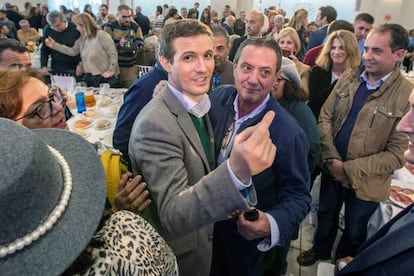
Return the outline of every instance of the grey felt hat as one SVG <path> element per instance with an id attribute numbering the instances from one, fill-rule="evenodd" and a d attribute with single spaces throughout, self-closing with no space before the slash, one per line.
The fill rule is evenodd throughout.
<path id="1" fill-rule="evenodd" d="M 295 63 L 291 60 L 289 58 L 283 57 L 282 60 L 282 64 L 281 68 L 282 72 L 281 76 L 282 78 L 294 83 L 299 86 L 300 86 L 301 81 L 300 76 L 297 70 Z"/>
<path id="2" fill-rule="evenodd" d="M 68 131 L 57 129 L 44 129 L 30 130 L 10 120 L 0 118 L 0 234 L 0 275 L 59 275 L 68 268 L 88 244 L 96 229 L 102 216 L 105 201 L 106 183 L 103 168 L 95 150 L 85 139 Z M 28 243 L 23 248 L 10 253 L 10 245 L 19 244 L 16 240 L 22 241 L 21 237 L 29 237 L 28 242 L 23 238 L 23 243 Z M 38 233 L 39 225 L 45 225 L 47 230 L 36 239 L 34 233 Z M 51 225 L 49 218 L 58 213 L 59 215 L 55 223 Z M 66 199 L 67 206 L 59 211 L 57 207 Z M 71 192 L 67 193 L 70 181 L 70 173 L 72 181 Z M 66 161 L 70 168 L 61 165 Z M 48 146 L 52 147 L 59 153 L 55 153 Z M 63 161 L 59 154 L 63 155 Z"/>

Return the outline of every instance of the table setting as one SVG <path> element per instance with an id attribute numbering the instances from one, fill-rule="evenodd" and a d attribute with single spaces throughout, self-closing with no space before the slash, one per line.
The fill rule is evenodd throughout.
<path id="1" fill-rule="evenodd" d="M 414 176 L 405 166 L 400 169 L 395 171 L 392 178 L 391 183 L 391 192 L 389 197 L 386 201 L 380 202 L 379 206 L 375 212 L 372 215 L 368 223 L 367 233 L 368 237 L 374 234 L 381 227 L 394 217 L 405 208 L 414 202 Z"/>
<path id="2" fill-rule="evenodd" d="M 112 148 L 112 137 L 120 107 L 123 101 L 123 96 L 126 91 L 125 87 L 121 89 L 110 88 L 108 84 L 103 84 L 98 88 L 82 86 L 77 86 L 72 91 L 68 92 L 67 106 L 69 107 L 74 116 L 67 121 L 70 131 L 74 132 L 85 138 L 90 142 L 104 148 Z"/>

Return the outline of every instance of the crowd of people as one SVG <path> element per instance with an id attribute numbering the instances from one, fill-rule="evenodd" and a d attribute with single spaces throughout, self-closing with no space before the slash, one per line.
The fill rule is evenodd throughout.
<path id="1" fill-rule="evenodd" d="M 0 174 L 4 180 L 0 189 L 0 275 L 57 274 L 180 275 L 285 275 L 287 268 L 287 256 L 291 241 L 297 238 L 300 224 L 310 211 L 312 182 L 320 175 L 318 222 L 312 246 L 296 257 L 301 266 L 310 266 L 321 260 L 333 260 L 336 275 L 408 274 L 412 269 L 412 205 L 367 239 L 367 225 L 371 216 L 390 195 L 392 173 L 408 162 L 413 164 L 414 122 L 414 86 L 401 74 L 400 63 L 413 58 L 414 33 L 395 23 L 374 25 L 374 17 L 367 13 L 359 13 L 352 22 L 337 19 L 335 7 L 320 6 L 314 22 L 309 22 L 308 11 L 300 7 L 289 20 L 283 10 L 270 7 L 264 11 L 240 11 L 238 17 L 227 4 L 221 13 L 210 6 L 201 9 L 197 1 L 192 8 L 167 5 L 155 7 L 153 21 L 140 10 L 121 3 L 113 16 L 104 3 L 95 14 L 91 5 L 85 5 L 83 12 L 69 10 L 62 5 L 59 11 L 48 11 L 47 5 L 34 6 L 28 1 L 21 12 L 7 2 L 0 11 L 0 130 L 4 137 L 0 143 Z M 112 87 L 127 87 L 113 134 L 113 146 L 120 151 L 130 172 L 121 176 L 112 204 L 105 197 L 106 180 L 97 152 L 84 138 L 68 131 L 67 94 L 57 87 L 48 87 L 48 75 L 69 74 L 91 86 L 107 83 Z M 342 205 L 345 222 L 340 241 L 332 258 Z M 31 68 L 32 44 L 39 45 L 40 69 Z M 152 66 L 143 76 L 138 75 L 137 65 Z M 52 243 L 56 245 L 52 251 L 47 245 Z"/>

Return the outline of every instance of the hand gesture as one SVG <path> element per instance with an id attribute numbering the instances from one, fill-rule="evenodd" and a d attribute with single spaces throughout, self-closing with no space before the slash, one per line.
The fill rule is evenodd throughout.
<path id="1" fill-rule="evenodd" d="M 275 115 L 274 111 L 270 111 L 266 113 L 261 122 L 254 126 L 247 128 L 235 137 L 234 144 L 229 160 L 229 164 L 234 173 L 239 179 L 240 181 L 245 182 L 252 176 L 257 174 L 268 168 L 273 164 L 276 154 L 276 147 L 272 142 L 270 138 L 270 133 L 268 128 L 271 124 Z"/>
<path id="2" fill-rule="evenodd" d="M 125 38 L 121 38 L 119 42 L 119 44 L 121 47 L 125 47 L 124 46 L 127 41 Z"/>
<path id="3" fill-rule="evenodd" d="M 114 205 L 113 210 L 115 211 L 124 210 L 122 209 L 129 210 L 135 212 L 140 212 L 144 210 L 151 202 L 147 197 L 149 193 L 146 189 L 146 183 L 142 181 L 142 176 L 139 175 L 133 178 L 132 178 L 132 173 L 129 172 L 122 175 L 117 190 L 114 200 Z"/>
<path id="4" fill-rule="evenodd" d="M 50 48 L 52 48 L 55 42 L 55 40 L 49 36 L 49 37 L 45 39 L 45 43 L 47 47 L 48 46 Z"/>

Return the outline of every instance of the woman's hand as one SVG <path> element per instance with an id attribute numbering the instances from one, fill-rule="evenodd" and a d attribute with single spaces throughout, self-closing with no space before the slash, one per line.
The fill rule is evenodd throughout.
<path id="1" fill-rule="evenodd" d="M 76 67 L 76 76 L 81 76 L 83 73 L 83 68 L 81 63 L 79 63 Z"/>
<path id="2" fill-rule="evenodd" d="M 49 37 L 45 39 L 45 42 L 46 46 L 50 47 L 51 49 L 55 43 L 55 40 L 49 36 Z"/>
<path id="3" fill-rule="evenodd" d="M 110 78 L 112 75 L 112 73 L 108 71 L 106 71 L 101 74 L 104 78 Z"/>
<path id="4" fill-rule="evenodd" d="M 148 190 L 146 190 L 146 183 L 142 181 L 142 176 L 138 175 L 132 178 L 132 173 L 128 172 L 121 176 L 121 179 L 117 189 L 117 192 L 114 199 L 114 203 L 113 210 L 115 211 L 124 210 L 122 209 L 129 210 L 135 212 L 140 212 L 144 210 L 151 202 L 151 200 L 147 198 L 149 194 Z"/>

